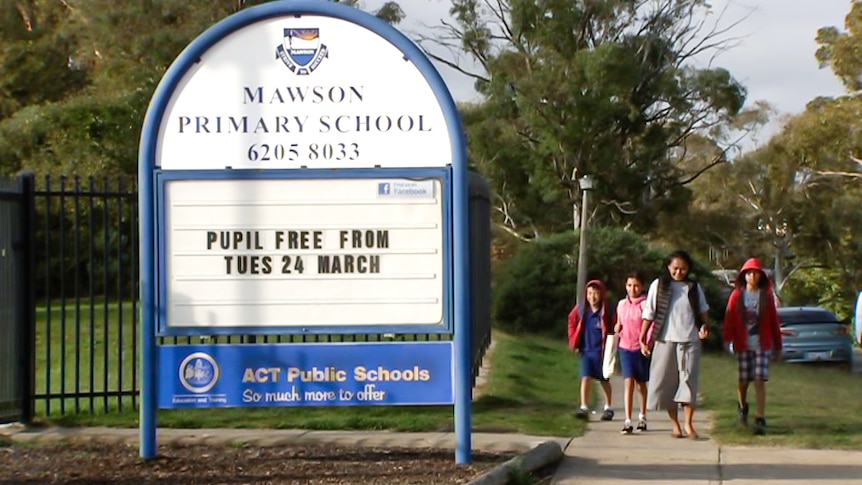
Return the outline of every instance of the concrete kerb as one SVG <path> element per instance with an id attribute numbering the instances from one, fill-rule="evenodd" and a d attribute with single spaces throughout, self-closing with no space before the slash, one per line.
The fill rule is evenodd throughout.
<path id="1" fill-rule="evenodd" d="M 546 441 L 523 454 L 511 459 L 499 466 L 469 482 L 468 485 L 505 485 L 512 481 L 513 476 L 524 475 L 558 462 L 563 456 L 563 447 L 557 441 Z"/>

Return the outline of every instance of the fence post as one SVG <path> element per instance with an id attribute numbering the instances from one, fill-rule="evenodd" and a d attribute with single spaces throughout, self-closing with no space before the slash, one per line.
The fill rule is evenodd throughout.
<path id="1" fill-rule="evenodd" d="M 35 172 L 28 170 L 17 173 L 20 192 L 20 232 L 19 249 L 20 261 L 18 279 L 20 283 L 21 293 L 20 314 L 18 320 L 18 326 L 20 361 L 19 366 L 24 374 L 20 380 L 21 390 L 21 421 L 25 424 L 31 424 L 35 413 L 35 282 L 34 274 L 35 270 Z"/>

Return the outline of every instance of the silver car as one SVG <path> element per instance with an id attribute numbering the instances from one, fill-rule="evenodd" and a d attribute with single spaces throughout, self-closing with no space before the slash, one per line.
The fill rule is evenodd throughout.
<path id="1" fill-rule="evenodd" d="M 778 313 L 781 323 L 781 330 L 783 346 L 782 357 L 785 362 L 815 362 L 819 361 L 842 362 L 849 362 L 852 354 L 852 340 L 848 325 L 840 321 L 833 312 L 821 307 L 807 306 L 803 307 L 778 307 Z"/>

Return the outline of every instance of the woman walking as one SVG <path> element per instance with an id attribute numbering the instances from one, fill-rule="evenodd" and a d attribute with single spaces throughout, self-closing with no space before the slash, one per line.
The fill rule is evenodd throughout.
<path id="1" fill-rule="evenodd" d="M 701 349 L 700 340 L 709 337 L 708 307 L 702 287 L 688 276 L 693 261 L 686 251 L 678 250 L 671 253 L 667 263 L 667 273 L 651 283 L 644 306 L 640 340 L 641 351 L 644 355 L 651 356 L 650 377 L 648 388 L 648 410 L 666 410 L 672 424 L 672 436 L 677 438 L 685 436 L 694 439 L 699 438 L 693 422 L 696 406 Z M 684 425 L 680 424 L 678 412 L 680 406 L 684 410 Z"/>

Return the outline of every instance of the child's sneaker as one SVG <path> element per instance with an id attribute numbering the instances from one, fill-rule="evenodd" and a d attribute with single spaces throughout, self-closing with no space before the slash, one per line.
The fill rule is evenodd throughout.
<path id="1" fill-rule="evenodd" d="M 757 417 L 755 420 L 754 435 L 766 435 L 766 422 L 765 418 L 761 417 Z"/>
<path id="2" fill-rule="evenodd" d="M 589 411 L 586 407 L 581 407 L 576 411 L 575 415 L 578 419 L 587 420 L 589 416 Z"/>
<path id="3" fill-rule="evenodd" d="M 636 429 L 641 432 L 647 431 L 647 425 L 646 420 L 647 419 L 643 418 L 638 421 Z"/>
<path id="4" fill-rule="evenodd" d="M 621 431 L 621 434 L 632 434 L 633 432 L 633 427 L 630 419 L 626 419 L 623 427 Z"/>
<path id="5" fill-rule="evenodd" d="M 748 419 L 749 407 L 747 402 L 743 405 L 738 405 L 738 421 L 741 426 L 747 428 L 748 426 Z"/>

